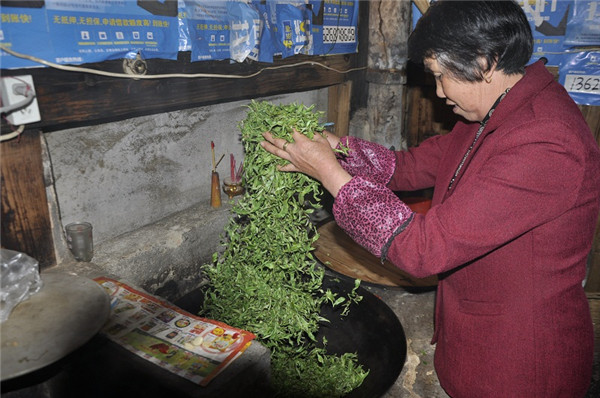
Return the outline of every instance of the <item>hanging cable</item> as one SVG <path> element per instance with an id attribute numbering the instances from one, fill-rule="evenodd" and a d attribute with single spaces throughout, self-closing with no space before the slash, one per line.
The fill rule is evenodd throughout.
<path id="1" fill-rule="evenodd" d="M 17 137 L 21 134 L 24 130 L 25 125 L 20 125 L 16 130 L 8 134 L 2 135 L 0 135 L 0 142 L 6 141 Z"/>
<path id="2" fill-rule="evenodd" d="M 349 72 L 366 69 L 366 67 L 351 68 L 346 70 L 340 70 L 318 62 L 312 61 L 304 61 L 292 64 L 265 67 L 256 72 L 246 75 L 232 75 L 203 73 L 189 74 L 178 73 L 151 75 L 135 75 L 120 73 L 109 72 L 82 67 L 58 64 L 30 55 L 24 54 L 14 51 L 3 44 L 0 44 L 0 49 L 11 55 L 57 69 L 67 71 L 88 73 L 110 77 L 137 79 L 135 80 L 144 79 L 181 78 L 217 78 L 240 79 L 245 79 L 254 77 L 267 70 L 273 70 L 287 68 L 292 68 L 297 66 L 308 65 L 318 66 L 341 74 L 349 73 Z"/>

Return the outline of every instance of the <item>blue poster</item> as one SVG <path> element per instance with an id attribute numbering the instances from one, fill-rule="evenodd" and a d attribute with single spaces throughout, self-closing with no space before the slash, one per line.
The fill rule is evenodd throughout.
<path id="1" fill-rule="evenodd" d="M 285 58 L 298 54 L 312 55 L 315 54 L 313 44 L 313 40 L 311 28 L 312 22 L 312 15 L 311 6 L 302 0 L 268 0 L 265 2 L 255 1 L 255 3 L 263 3 L 264 10 L 261 14 L 270 28 L 270 39 L 272 46 L 273 55 Z"/>
<path id="2" fill-rule="evenodd" d="M 188 26 L 188 17 L 186 9 L 184 0 L 178 0 L 178 17 L 179 39 L 179 46 L 178 50 L 181 52 L 191 51 L 191 43 Z"/>
<path id="3" fill-rule="evenodd" d="M 239 62 L 250 60 L 273 63 L 273 56 L 290 57 L 298 54 L 317 55 L 357 53 L 359 0 L 32 0 L 25 1 L 3 2 L 1 10 L 0 43 L 8 51 L 0 51 L 0 68 L 7 69 L 45 66 L 40 62 L 25 59 L 29 56 L 58 64 L 84 64 L 116 59 L 157 58 L 176 60 L 179 52 L 190 51 L 192 62 L 208 60 L 231 60 Z M 10 55 L 11 50 L 18 54 Z"/>
<path id="4" fill-rule="evenodd" d="M 548 61 L 547 66 L 559 66 L 563 59 L 566 51 L 565 44 L 565 37 L 567 30 L 567 22 L 571 14 L 574 0 L 526 0 L 520 2 L 530 24 L 533 36 L 533 53 L 529 63 L 532 63 L 544 56 Z M 413 29 L 422 14 L 413 2 L 412 9 L 413 19 L 412 17 Z"/>
<path id="5" fill-rule="evenodd" d="M 227 0 L 184 0 L 188 22 L 188 29 L 190 37 L 191 49 L 191 61 L 216 60 L 224 60 L 230 58 L 230 33 L 229 18 L 227 14 Z"/>
<path id="6" fill-rule="evenodd" d="M 276 4 L 276 32 L 275 34 L 278 53 L 284 58 L 299 54 L 313 55 L 311 24 L 312 20 L 312 14 L 305 4 Z"/>
<path id="7" fill-rule="evenodd" d="M 313 20 L 314 53 L 318 55 L 328 55 L 333 54 L 356 53 L 358 50 L 358 23 L 359 1 L 355 0 L 340 1 L 336 0 L 324 0 L 322 1 L 311 1 L 314 15 Z"/>
<path id="8" fill-rule="evenodd" d="M 564 42 L 566 31 L 568 18 L 573 7 L 573 0 L 524 0 L 522 6 L 530 22 L 534 41 L 532 63 L 544 56 L 548 61 L 546 66 L 559 66 L 564 56 L 565 51 Z"/>
<path id="9" fill-rule="evenodd" d="M 579 52 L 569 53 L 565 56 L 565 60 L 559 69 L 559 82 L 563 85 L 575 102 L 581 105 L 600 105 L 600 52 L 596 51 Z"/>
<path id="10" fill-rule="evenodd" d="M 22 52 L 59 64 L 77 64 L 99 62 L 112 59 L 133 58 L 138 54 L 143 58 L 153 58 L 176 59 L 179 46 L 179 29 L 177 0 L 101 0 L 46 0 L 16 3 L 21 7 L 2 7 L 2 31 L 1 42 L 17 52 Z M 3 68 L 21 67 L 22 62 L 9 58 L 3 53 Z M 30 17 L 31 23 L 4 23 L 4 20 L 12 20 L 17 14 L 23 21 Z"/>
<path id="11" fill-rule="evenodd" d="M 270 17 L 270 8 L 265 1 L 259 0 L 252 0 L 252 3 L 258 12 L 260 20 L 260 31 L 258 47 L 258 61 L 272 63 L 275 52 L 275 44 L 273 35 L 274 31 Z"/>
<path id="12" fill-rule="evenodd" d="M 575 0 L 572 14 L 567 23 L 567 27 L 565 39 L 565 44 L 571 46 L 600 46 L 600 1 L 596 0 Z"/>
<path id="13" fill-rule="evenodd" d="M 238 62 L 242 62 L 246 59 L 257 60 L 258 56 L 261 28 L 260 16 L 258 11 L 252 4 L 240 1 L 229 1 L 227 4 L 227 10 L 230 21 L 231 30 L 230 31 L 230 55 L 231 59 Z"/>
<path id="14" fill-rule="evenodd" d="M 179 45 L 179 39 L 177 11 L 177 1 L 173 0 L 156 1 L 140 0 L 136 1 L 106 0 L 101 1 L 91 0 L 68 1 L 62 0 L 45 0 L 49 31 L 56 53 L 54 63 L 80 63 L 99 62 L 112 59 L 133 58 L 139 53 L 142 58 L 153 58 L 176 59 Z"/>
<path id="15" fill-rule="evenodd" d="M 0 43 L 12 50 L 19 53 L 29 55 L 33 55 L 39 58 L 50 60 L 54 58 L 54 53 L 48 31 L 48 26 L 46 16 L 46 10 L 40 2 L 31 2 L 31 4 L 38 3 L 39 7 L 12 7 L 3 5 L 0 9 L 1 18 L 0 33 Z M 34 67 L 41 67 L 41 64 L 21 58 L 15 57 L 3 51 L 0 51 L 0 67 L 4 69 Z"/>

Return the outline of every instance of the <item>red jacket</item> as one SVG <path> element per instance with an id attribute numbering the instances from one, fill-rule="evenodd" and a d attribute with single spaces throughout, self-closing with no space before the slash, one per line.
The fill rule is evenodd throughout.
<path id="1" fill-rule="evenodd" d="M 582 285 L 598 215 L 600 195 L 600 154 L 596 143 L 578 108 L 540 62 L 528 67 L 526 74 L 499 104 L 450 191 L 448 184 L 462 157 L 473 140 L 478 124 L 458 123 L 449 135 L 433 137 L 409 152 L 398 152 L 396 171 L 389 186 L 392 190 L 415 190 L 435 185 L 432 207 L 426 217 L 417 215 L 404 232 L 395 238 L 388 251 L 388 260 L 418 277 L 440 273 L 436 304 L 435 365 L 441 384 L 452 397 L 584 397 L 591 379 L 593 352 L 593 331 L 588 304 Z"/>
<path id="2" fill-rule="evenodd" d="M 498 105 L 450 190 L 449 182 L 479 128 L 478 123 L 458 123 L 450 134 L 430 138 L 417 147 L 395 153 L 395 167 L 387 188 L 398 191 L 410 191 L 435 186 L 432 207 L 426 215 L 410 214 L 399 204 L 380 205 L 382 184 L 369 177 L 355 178 L 341 189 L 334 204 L 334 214 L 340 225 L 361 244 L 371 239 L 366 247 L 418 278 L 439 274 L 433 343 L 436 343 L 435 366 L 441 385 L 453 397 L 491 398 L 519 398 L 584 397 L 591 379 L 593 352 L 593 331 L 587 299 L 582 287 L 600 204 L 600 151 L 577 106 L 539 61 L 526 69 L 526 74 Z M 384 221 L 394 218 L 394 234 Z M 375 212 L 367 213 L 373 204 Z"/>

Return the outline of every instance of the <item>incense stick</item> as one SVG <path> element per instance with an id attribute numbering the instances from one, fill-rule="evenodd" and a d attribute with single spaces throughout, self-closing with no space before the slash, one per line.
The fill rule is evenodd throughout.
<path id="1" fill-rule="evenodd" d="M 241 177 L 243 170 L 243 160 L 241 161 L 236 173 L 236 181 L 241 181 Z"/>
<path id="2" fill-rule="evenodd" d="M 236 180 L 235 175 L 235 171 L 236 167 L 235 158 L 233 154 L 230 154 L 230 177 L 232 182 L 234 182 Z"/>
<path id="3" fill-rule="evenodd" d="M 213 172 L 216 172 L 216 165 L 217 167 L 215 160 L 215 146 L 213 141 L 211 141 L 211 146 L 212 158 Z"/>
<path id="4" fill-rule="evenodd" d="M 216 168 L 224 157 L 225 155 L 226 154 L 222 154 L 218 161 L 216 162 L 215 169 L 216 171 Z"/>

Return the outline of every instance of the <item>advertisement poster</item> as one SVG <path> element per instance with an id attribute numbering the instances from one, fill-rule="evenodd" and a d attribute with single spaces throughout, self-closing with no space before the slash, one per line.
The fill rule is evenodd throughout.
<path id="1" fill-rule="evenodd" d="M 227 13 L 227 0 L 214 0 L 210 1 L 202 0 L 184 0 L 191 48 L 191 61 L 220 60 L 230 59 L 230 24 L 229 17 Z"/>
<path id="2" fill-rule="evenodd" d="M 33 55 L 45 59 L 50 60 L 54 59 L 54 53 L 49 34 L 45 8 L 43 8 L 43 2 L 32 1 L 27 4 L 31 7 L 14 7 L 2 5 L 0 9 L 0 43 L 7 46 L 14 51 L 24 54 Z M 39 63 L 20 58 L 14 57 L 3 51 L 0 51 L 0 68 L 4 69 L 15 68 L 40 67 Z"/>
<path id="3" fill-rule="evenodd" d="M 559 82 L 563 85 L 575 102 L 581 105 L 600 105 L 600 52 L 596 51 L 572 52 L 566 56 L 565 60 L 559 69 Z"/>
<path id="4" fill-rule="evenodd" d="M 218 60 L 273 62 L 275 55 L 285 58 L 300 54 L 309 55 L 325 55 L 357 52 L 359 0 L 100 0 L 33 0 L 4 2 L 1 8 L 0 45 L 23 56 L 15 56 L 0 50 L 0 66 L 4 69 L 40 67 L 45 65 L 25 58 L 32 57 L 53 63 L 78 65 L 116 59 L 177 59 L 179 51 L 190 51 L 192 62 Z"/>
<path id="5" fill-rule="evenodd" d="M 520 3 L 529 21 L 534 40 L 533 53 L 530 64 L 544 56 L 548 61 L 547 65 L 557 67 L 561 65 L 571 47 L 581 45 L 600 45 L 598 38 L 600 34 L 600 2 L 596 0 L 521 0 Z M 412 11 L 413 15 L 413 27 L 422 15 L 413 3 Z"/>
<path id="6" fill-rule="evenodd" d="M 548 61 L 546 66 L 559 66 L 564 58 L 565 50 L 564 42 L 567 28 L 567 23 L 573 4 L 573 0 L 524 0 L 522 6 L 528 18 L 532 29 L 534 45 L 533 50 L 532 63 L 544 56 Z"/>
<path id="7" fill-rule="evenodd" d="M 354 53 L 358 51 L 358 20 L 359 0 L 333 1 L 323 0 L 325 1 L 312 1 L 314 15 L 313 20 L 313 30 L 315 53 L 319 55 L 324 55 L 350 53 Z"/>
<path id="8" fill-rule="evenodd" d="M 103 287 L 110 296 L 111 310 L 110 318 L 102 331 L 108 338 L 135 354 L 171 372 L 200 385 L 205 386 L 227 366 L 244 352 L 256 336 L 252 333 L 231 327 L 221 322 L 195 316 L 167 302 L 135 289 L 114 279 L 99 277 L 94 280 Z"/>
<path id="9" fill-rule="evenodd" d="M 573 6 L 573 11 L 568 20 L 565 39 L 565 45 L 572 46 L 600 46 L 600 1 L 596 0 L 575 0 Z"/>
<path id="10" fill-rule="evenodd" d="M 138 53 L 144 58 L 176 59 L 179 45 L 179 30 L 177 0 L 154 1 L 90 0 L 67 1 L 62 0 L 26 1 L 11 3 L 20 7 L 2 6 L 2 26 L 0 39 L 3 44 L 7 44 L 15 51 L 32 55 L 59 64 L 81 64 L 121 58 L 135 58 Z M 23 66 L 23 61 L 2 54 L 2 68 L 11 68 Z M 4 23 L 4 20 L 15 20 L 15 15 L 28 23 Z"/>

